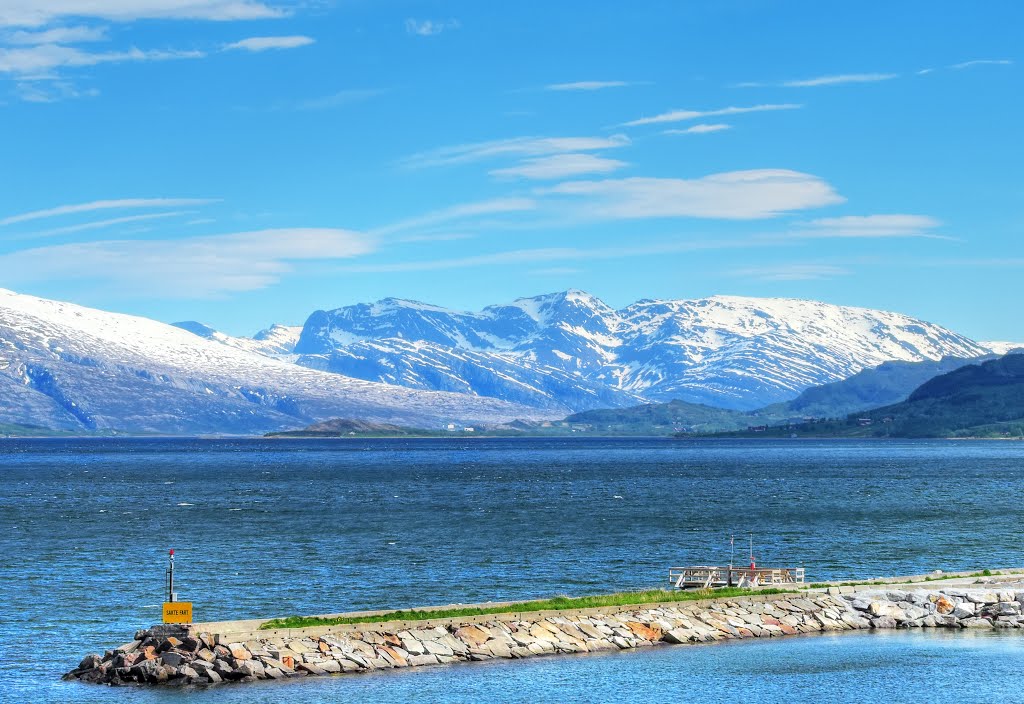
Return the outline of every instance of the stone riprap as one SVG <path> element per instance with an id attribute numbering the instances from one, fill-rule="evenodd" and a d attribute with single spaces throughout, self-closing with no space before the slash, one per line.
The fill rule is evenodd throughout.
<path id="1" fill-rule="evenodd" d="M 456 662 L 631 649 L 662 644 L 689 644 L 748 638 L 763 638 L 827 631 L 902 628 L 1024 628 L 1024 585 L 1018 591 L 1003 587 L 988 589 L 917 589 L 832 587 L 825 592 L 768 595 L 587 610 L 506 614 L 414 622 L 397 622 L 260 631 L 210 632 L 199 626 L 156 626 L 137 633 L 134 641 L 101 655 L 89 655 L 65 678 L 112 685 L 134 684 L 202 685 L 440 665 Z"/>

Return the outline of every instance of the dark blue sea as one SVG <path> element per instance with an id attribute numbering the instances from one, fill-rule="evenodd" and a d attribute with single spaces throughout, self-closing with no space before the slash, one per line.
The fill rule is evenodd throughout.
<path id="1" fill-rule="evenodd" d="M 806 702 L 1024 702 L 1024 635 L 926 633 L 848 634 L 486 664 L 187 691 L 112 689 L 58 681 L 84 655 L 126 642 L 137 628 L 159 621 L 167 550 L 175 548 L 179 599 L 193 601 L 197 621 L 583 594 L 662 586 L 669 566 L 728 562 L 730 534 L 743 554 L 750 533 L 759 563 L 804 567 L 812 580 L 1024 565 L 1024 443 L 967 441 L 682 441 L 666 439 L 472 439 L 300 441 L 155 439 L 0 440 L 0 700 L 14 702 L 173 701 L 205 702 L 434 701 L 633 701 L 666 698 Z"/>

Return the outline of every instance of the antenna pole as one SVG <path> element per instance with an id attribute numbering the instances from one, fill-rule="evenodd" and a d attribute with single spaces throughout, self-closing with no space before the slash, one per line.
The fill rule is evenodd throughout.
<path id="1" fill-rule="evenodd" d="M 727 582 L 727 586 L 732 587 L 732 574 L 734 565 L 735 539 L 734 533 L 730 535 L 730 558 Z"/>
<path id="2" fill-rule="evenodd" d="M 167 584 L 168 590 L 168 602 L 174 602 L 176 596 L 174 592 L 174 549 L 169 549 L 169 562 L 167 572 L 168 580 Z"/>

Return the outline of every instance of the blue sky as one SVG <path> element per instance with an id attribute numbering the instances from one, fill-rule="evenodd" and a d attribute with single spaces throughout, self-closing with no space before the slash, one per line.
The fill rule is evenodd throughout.
<path id="1" fill-rule="evenodd" d="M 1024 8 L 1019 2 L 803 2 L 792 0 L 537 3 L 205 0 L 93 0 L 86 15 L 75 0 L 0 0 L 0 287 L 166 320 L 197 319 L 234 334 L 251 333 L 274 322 L 300 323 L 314 310 L 396 295 L 465 309 L 570 287 L 591 291 L 615 307 L 643 298 L 693 298 L 716 294 L 799 297 L 907 312 L 981 339 L 1024 339 L 1024 325 L 1012 306 L 1022 295 L 1024 206 L 1021 30 Z"/>

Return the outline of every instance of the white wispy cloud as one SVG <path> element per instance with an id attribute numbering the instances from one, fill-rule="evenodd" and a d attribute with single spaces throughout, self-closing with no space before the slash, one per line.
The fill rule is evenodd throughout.
<path id="1" fill-rule="evenodd" d="M 812 238 L 875 238 L 898 237 L 922 237 L 938 239 L 954 239 L 936 234 L 932 231 L 942 225 L 941 221 L 930 216 L 909 214 L 876 214 L 864 216 L 845 216 L 816 219 L 804 224 L 802 228 L 792 233 L 795 237 Z"/>
<path id="2" fill-rule="evenodd" d="M 223 50 L 243 50 L 251 52 L 259 52 L 278 49 L 291 49 L 310 45 L 316 42 L 313 38 L 302 35 L 294 35 L 290 36 L 270 36 L 250 37 L 225 45 Z"/>
<path id="3" fill-rule="evenodd" d="M 380 95 L 387 91 L 380 89 L 344 89 L 324 96 L 303 100 L 296 103 L 291 103 L 284 107 L 297 110 L 323 110 L 358 103 Z"/>
<path id="4" fill-rule="evenodd" d="M 747 82 L 739 84 L 740 87 L 811 87 L 840 85 L 844 84 L 877 82 L 891 80 L 899 77 L 898 73 L 857 73 L 853 74 L 839 74 L 818 76 L 806 79 L 799 79 L 776 82 Z"/>
<path id="5" fill-rule="evenodd" d="M 21 100 L 32 103 L 52 103 L 70 99 L 95 97 L 99 94 L 99 90 L 94 88 L 81 88 L 68 81 L 53 79 L 48 80 L 20 81 L 15 84 L 14 94 Z"/>
<path id="6" fill-rule="evenodd" d="M 99 229 L 103 229 L 120 225 L 146 221 L 176 217 L 192 213 L 194 211 L 170 211 L 166 212 L 151 213 L 113 218 L 97 221 L 93 221 L 55 228 L 32 233 L 29 237 L 48 237 Z"/>
<path id="7" fill-rule="evenodd" d="M 728 107 L 719 109 L 702 111 L 692 110 L 673 110 L 650 117 L 646 117 L 623 123 L 623 126 L 633 127 L 654 124 L 669 123 L 689 120 L 757 112 L 800 109 L 802 104 L 785 103 L 783 104 L 765 104 L 742 107 Z"/>
<path id="8" fill-rule="evenodd" d="M 124 51 L 90 52 L 69 46 L 53 44 L 44 44 L 36 46 L 12 48 L 0 48 L 0 73 L 4 73 L 28 76 L 46 73 L 55 69 L 66 67 L 84 67 L 107 63 L 116 63 L 142 61 L 155 61 L 201 58 L 206 55 L 202 51 L 142 50 L 134 47 Z"/>
<path id="9" fill-rule="evenodd" d="M 445 31 L 457 29 L 461 28 L 461 23 L 457 19 L 437 20 L 426 19 L 420 20 L 413 18 L 408 18 L 405 22 L 405 27 L 408 34 L 419 36 L 434 36 L 440 34 Z"/>
<path id="10" fill-rule="evenodd" d="M 625 87 L 631 85 L 629 82 L 621 81 L 579 81 L 575 82 L 550 84 L 544 87 L 550 91 L 592 91 L 618 87 Z"/>
<path id="11" fill-rule="evenodd" d="M 422 234 L 416 234 L 406 235 L 395 238 L 394 242 L 405 243 L 442 242 L 460 241 L 463 240 L 473 239 L 474 235 L 456 232 L 430 232 Z"/>
<path id="12" fill-rule="evenodd" d="M 556 179 L 595 173 L 609 173 L 625 166 L 626 162 L 585 153 L 565 153 L 527 159 L 515 166 L 492 170 L 491 175 L 502 177 L 518 177 L 537 180 Z"/>
<path id="13" fill-rule="evenodd" d="M 107 28 L 102 26 L 89 26 L 77 25 L 75 26 L 60 26 L 38 31 L 24 30 L 19 30 L 0 35 L 0 40 L 11 45 L 25 45 L 29 46 L 47 44 L 71 44 L 104 41 L 108 39 Z"/>
<path id="14" fill-rule="evenodd" d="M 395 273 L 421 271 L 432 271 L 486 266 L 523 264 L 566 261 L 575 261 L 628 258 L 691 252 L 744 248 L 751 245 L 750 240 L 681 241 L 624 246 L 579 248 L 575 247 L 556 247 L 513 250 L 455 258 L 398 262 L 356 264 L 340 266 L 339 271 L 357 273 Z"/>
<path id="15" fill-rule="evenodd" d="M 582 199 L 580 211 L 588 217 L 611 218 L 690 217 L 725 219 L 756 219 L 773 217 L 783 213 L 841 203 L 845 201 L 825 180 L 813 175 L 784 169 L 762 169 L 719 173 L 695 179 L 653 178 L 645 177 L 567 182 L 548 189 L 542 193 L 576 197 Z"/>
<path id="16" fill-rule="evenodd" d="M 787 264 L 776 266 L 755 267 L 733 270 L 730 275 L 740 278 L 747 278 L 762 281 L 788 281 L 823 280 L 851 274 L 850 270 L 833 265 L 813 264 Z"/>
<path id="17" fill-rule="evenodd" d="M 218 199 L 200 198 L 135 198 L 127 199 L 98 200 L 85 203 L 62 205 L 45 209 L 36 210 L 0 218 L 0 226 L 4 226 L 47 218 L 64 216 L 105 210 L 153 208 L 175 208 L 205 205 L 218 202 Z"/>
<path id="18" fill-rule="evenodd" d="M 169 240 L 112 240 L 41 247 L 0 255 L 0 269 L 5 272 L 4 283 L 16 285 L 51 280 L 96 282 L 140 296 L 168 298 L 206 298 L 259 289 L 272 285 L 294 270 L 294 263 L 306 260 L 321 261 L 348 258 L 369 253 L 375 248 L 373 239 L 361 233 L 331 228 L 292 228 L 266 230 Z"/>
<path id="19" fill-rule="evenodd" d="M 402 161 L 403 165 L 412 168 L 440 166 L 471 162 L 502 157 L 535 157 L 563 153 L 591 151 L 624 147 L 632 143 L 626 135 L 616 134 L 606 137 L 522 137 L 463 144 L 444 147 L 415 154 Z"/>
<path id="20" fill-rule="evenodd" d="M 977 59 L 951 65 L 950 68 L 958 70 L 985 65 L 1011 65 L 1015 62 L 1011 60 L 1005 59 Z"/>
<path id="21" fill-rule="evenodd" d="M 397 232 L 451 223 L 475 217 L 529 211 L 534 209 L 538 206 L 532 198 L 499 198 L 489 200 L 460 204 L 436 210 L 420 215 L 404 219 L 372 230 L 373 235 L 385 235 Z"/>
<path id="22" fill-rule="evenodd" d="M 0 4 L 0 26 L 40 27 L 67 18 L 92 18 L 115 22 L 130 22 L 143 19 L 166 19 L 220 21 L 268 19 L 287 16 L 288 10 L 279 3 L 266 3 L 255 0 L 34 0 L 3 0 Z"/>
<path id="23" fill-rule="evenodd" d="M 663 131 L 664 134 L 676 135 L 693 134 L 701 134 L 710 133 L 732 129 L 732 125 L 721 123 L 707 124 L 709 123 L 702 123 L 683 129 L 668 129 Z"/>

